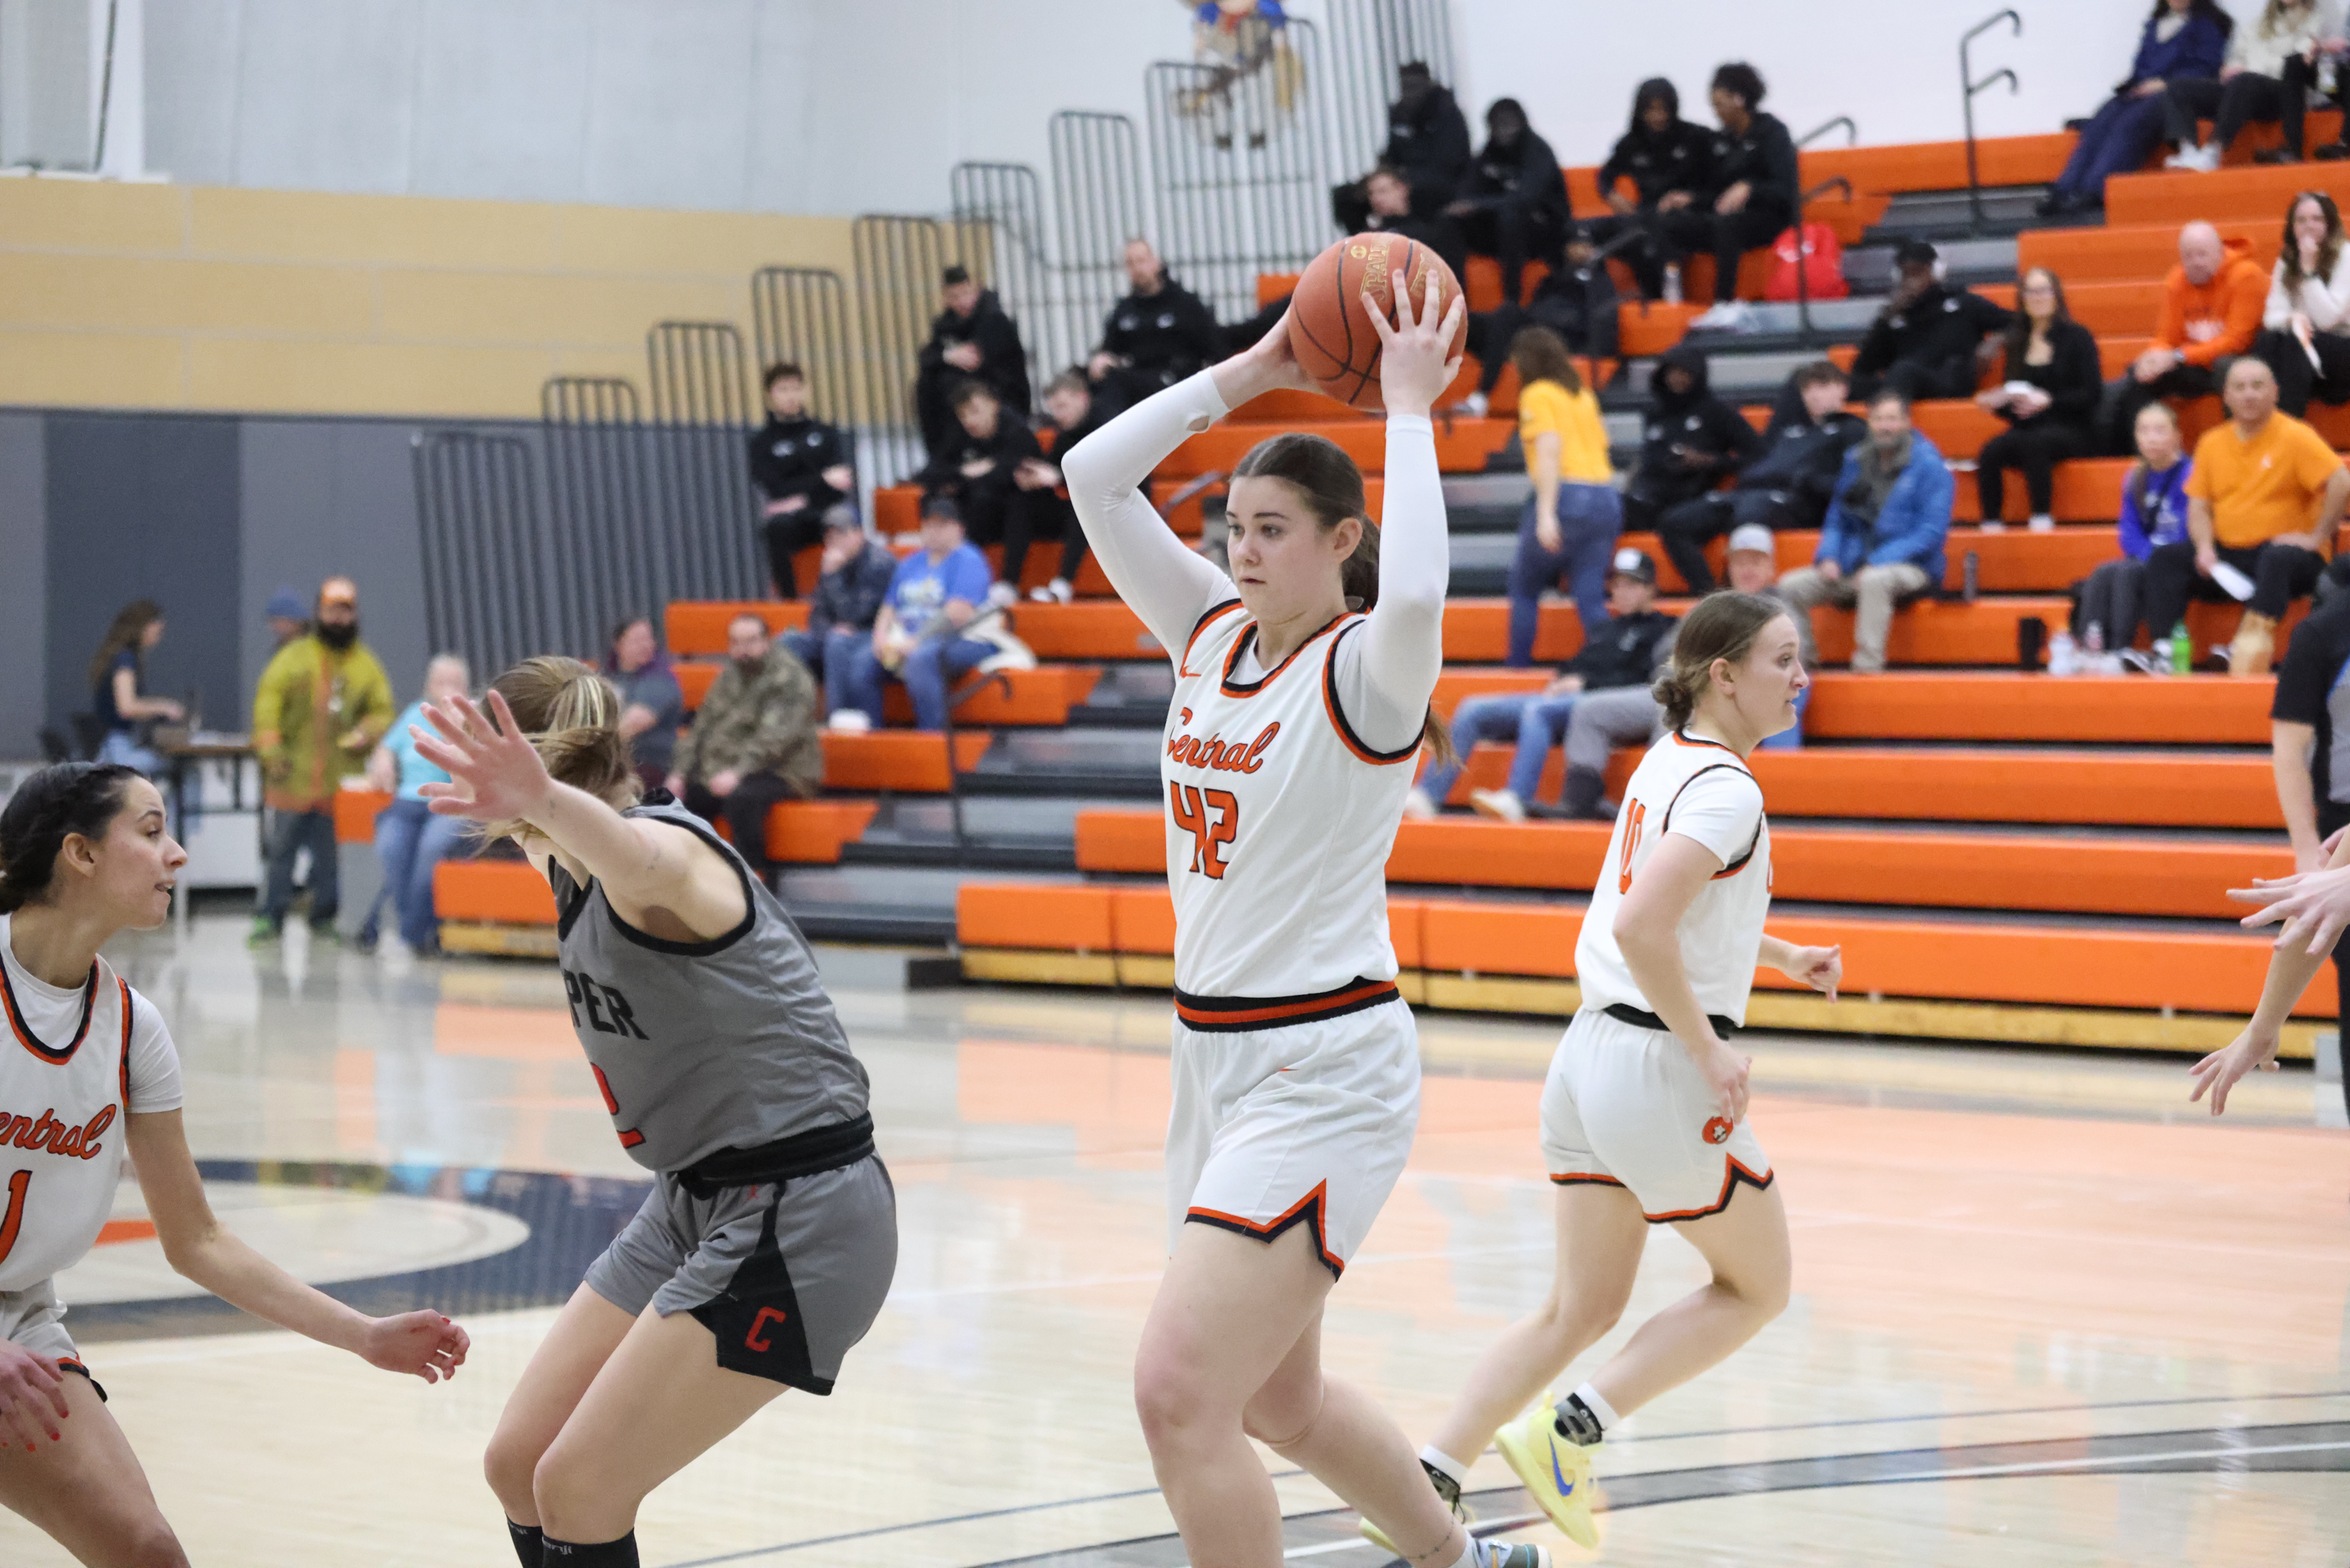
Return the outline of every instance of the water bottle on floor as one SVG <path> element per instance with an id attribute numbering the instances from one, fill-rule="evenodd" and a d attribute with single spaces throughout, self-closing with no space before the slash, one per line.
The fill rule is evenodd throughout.
<path id="1" fill-rule="evenodd" d="M 2182 620 L 2172 632 L 2170 639 L 2170 667 L 2173 674 L 2191 674 L 2194 664 L 2193 640 L 2185 624 Z"/>

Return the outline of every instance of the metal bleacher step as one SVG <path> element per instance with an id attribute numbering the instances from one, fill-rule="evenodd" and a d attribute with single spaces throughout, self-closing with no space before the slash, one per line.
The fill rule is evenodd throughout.
<path id="1" fill-rule="evenodd" d="M 1127 801 L 1073 797 L 988 797 L 966 799 L 960 804 L 961 832 L 957 835 L 957 803 L 940 797 L 898 798 L 885 804 L 861 837 L 842 846 L 843 864 L 911 866 L 962 865 L 970 868 L 1050 871 L 1074 869 L 1075 820 L 1079 810 L 1126 805 Z"/>
<path id="2" fill-rule="evenodd" d="M 2015 278 L 2018 244 L 2013 235 L 1935 240 L 1949 283 L 1965 286 L 2009 282 Z M 1891 292 L 1894 280 L 1893 254 L 1897 243 L 1867 243 L 1847 250 L 1844 256 L 1844 275 L 1856 295 L 1882 295 Z"/>
<path id="3" fill-rule="evenodd" d="M 1158 798 L 1160 730 L 1165 718 L 1164 704 L 1148 726 L 1094 727 L 1056 731 L 1001 731 L 978 767 L 963 774 L 961 784 L 966 796 L 1107 797 L 1121 801 Z"/>
<path id="4" fill-rule="evenodd" d="M 1894 195 L 1882 217 L 1865 233 L 1863 244 L 1892 244 L 1908 238 L 1923 238 L 1938 243 L 1963 239 L 2007 237 L 2044 224 L 2034 210 L 2047 189 L 2043 185 L 1984 188 L 1980 194 L 1983 230 L 1974 230 L 1974 206 L 1965 190 L 1910 192 Z"/>
<path id="5" fill-rule="evenodd" d="M 915 944 L 940 944 L 954 940 L 956 891 L 964 880 L 963 872 L 944 868 L 847 865 L 821 868 L 786 868 L 780 875 L 779 897 L 810 939 Z M 1024 879 L 1018 871 L 998 871 L 989 880 L 1013 883 Z"/>
<path id="6" fill-rule="evenodd" d="M 1068 724 L 1077 729 L 1158 729 L 1162 724 L 1174 687 L 1173 671 L 1162 658 L 1105 666 L 1086 701 L 1069 709 Z"/>

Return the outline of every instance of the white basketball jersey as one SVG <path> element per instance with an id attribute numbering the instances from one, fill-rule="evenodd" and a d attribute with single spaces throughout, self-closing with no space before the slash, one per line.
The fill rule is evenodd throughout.
<path id="1" fill-rule="evenodd" d="M 0 1293 L 39 1284 L 82 1258 L 95 1244 L 112 1210 L 123 1164 L 131 1072 L 132 1001 L 129 988 L 101 957 L 94 964 L 71 1033 L 52 1028 L 48 1039 L 35 1032 L 6 963 L 0 961 L 0 1002 L 12 1040 L 0 1041 Z M 0 919 L 0 946 L 7 942 L 7 922 Z"/>
<path id="2" fill-rule="evenodd" d="M 1679 927 L 1684 968 L 1696 997 L 1706 1012 L 1743 1024 L 1770 900 L 1769 840 L 1761 789 L 1743 760 L 1727 746 L 1680 732 L 1669 733 L 1650 747 L 1626 788 L 1606 858 L 1581 928 L 1575 964 L 1585 1008 L 1622 1004 L 1651 1013 L 1611 933 L 1624 896 L 1661 837 L 1675 831 L 1706 845 L 1724 864 L 1684 915 Z"/>
<path id="3" fill-rule="evenodd" d="M 1339 700 L 1331 665 L 1344 638 L 1359 634 L 1361 615 L 1343 615 L 1253 681 L 1237 674 L 1257 625 L 1235 599 L 1208 610 L 1180 654 L 1162 761 L 1168 873 L 1176 920 L 1175 956 L 1179 1014 L 1196 1025 L 1185 998 L 1253 998 L 1295 1007 L 1299 1017 L 1324 1016 L 1369 981 L 1388 994 L 1398 970 L 1388 926 L 1385 873 L 1420 743 L 1392 753 L 1378 753 L 1353 732 Z M 1253 1028 L 1289 1020 L 1259 1008 L 1249 1014 Z"/>

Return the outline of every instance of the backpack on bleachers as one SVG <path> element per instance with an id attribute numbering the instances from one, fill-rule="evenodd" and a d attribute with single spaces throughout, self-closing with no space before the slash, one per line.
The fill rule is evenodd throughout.
<path id="1" fill-rule="evenodd" d="M 1820 222 L 1802 224 L 1802 264 L 1805 270 L 1804 285 L 1812 301 L 1848 298 L 1850 288 L 1843 274 L 1841 242 L 1833 229 Z M 1799 298 L 1797 230 L 1792 227 L 1780 233 L 1771 244 L 1773 262 L 1763 295 L 1768 302 L 1793 303 Z"/>

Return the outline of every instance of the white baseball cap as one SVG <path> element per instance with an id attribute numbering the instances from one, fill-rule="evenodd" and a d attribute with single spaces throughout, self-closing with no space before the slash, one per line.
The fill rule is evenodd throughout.
<path id="1" fill-rule="evenodd" d="M 1736 527 L 1728 537 L 1727 552 L 1733 554 L 1748 550 L 1775 557 L 1775 538 L 1771 529 L 1760 523 L 1750 523 Z"/>

